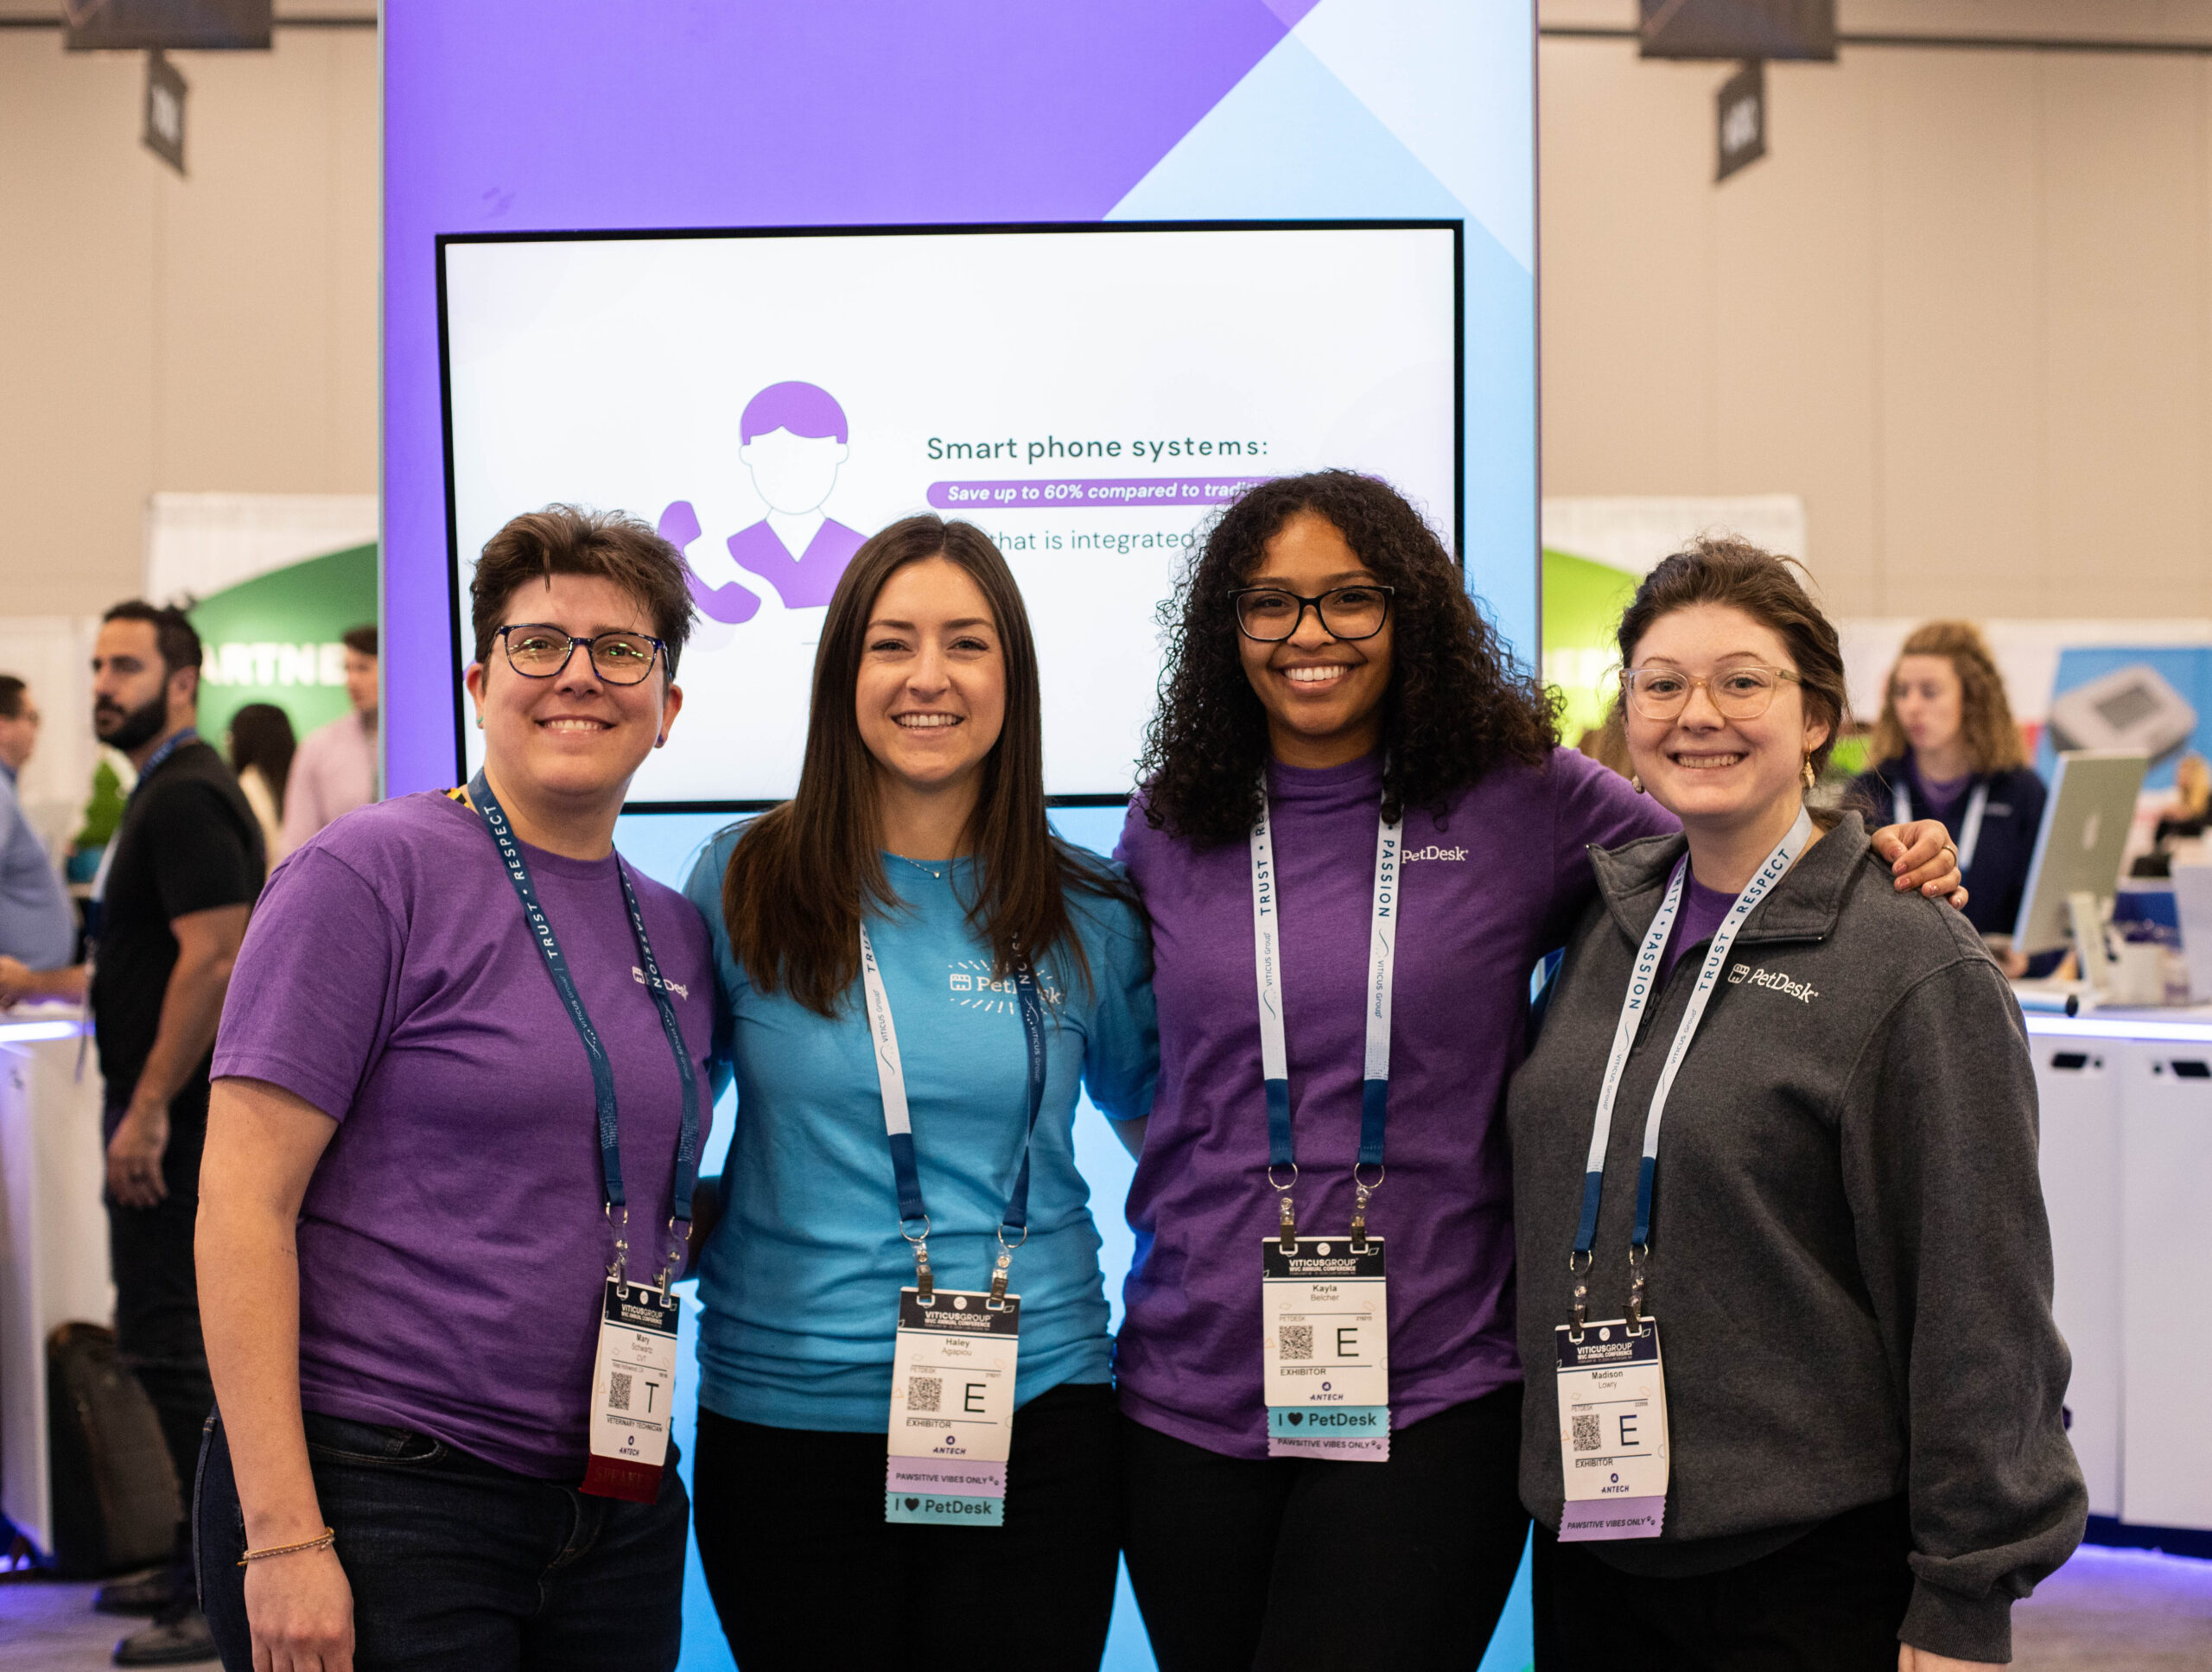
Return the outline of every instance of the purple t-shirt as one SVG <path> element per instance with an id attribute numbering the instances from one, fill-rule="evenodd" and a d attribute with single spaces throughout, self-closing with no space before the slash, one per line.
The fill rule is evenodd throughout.
<path id="1" fill-rule="evenodd" d="M 1662 977 L 1670 973 L 1685 951 L 1713 937 L 1739 896 L 1711 889 L 1699 882 L 1693 873 L 1688 879 L 1684 897 L 1663 955 Z"/>
<path id="2" fill-rule="evenodd" d="M 303 1407 L 318 1414 L 416 1429 L 506 1468 L 544 1478 L 574 1478 L 583 1469 L 600 1287 L 612 1256 L 588 1064 L 479 815 L 457 802 L 424 792 L 362 809 L 321 832 L 277 868 L 255 911 L 231 982 L 213 1061 L 213 1076 L 258 1078 L 295 1093 L 339 1122 L 306 1192 L 296 1236 L 301 1277 L 300 1368 Z M 680 1077 L 642 973 L 613 860 L 580 861 L 524 846 L 534 883 L 613 1065 L 633 1270 L 651 1275 L 664 1242 L 680 1116 Z M 702 1148 L 711 1109 L 707 1068 L 715 992 L 706 925 L 683 896 L 630 871 L 699 1078 Z"/>
<path id="3" fill-rule="evenodd" d="M 1677 829 L 1673 818 L 1609 770 L 1562 749 L 1545 769 L 1504 766 L 1453 798 L 1445 820 L 1408 808 L 1395 959 L 1387 1179 L 1370 1203 L 1370 1228 L 1388 1237 L 1393 1426 L 1399 1427 L 1521 1379 L 1512 1304 L 1513 1231 L 1502 1105 L 1504 1085 L 1523 1054 L 1530 972 L 1541 954 L 1561 944 L 1596 888 L 1585 850 Z M 1138 1244 L 1116 1358 L 1123 1410 L 1148 1427 L 1229 1456 L 1266 1455 L 1261 1356 L 1261 1242 L 1276 1224 L 1262 1078 L 1247 843 L 1198 850 L 1149 827 L 1134 807 L 1117 851 L 1142 892 L 1153 923 L 1161 1055 L 1160 1084 L 1127 1210 Z M 1348 1228 L 1362 1108 L 1363 1001 L 1381 774 L 1372 758 L 1339 769 L 1270 768 L 1273 839 L 1281 891 L 1284 1003 L 1302 1233 Z"/>

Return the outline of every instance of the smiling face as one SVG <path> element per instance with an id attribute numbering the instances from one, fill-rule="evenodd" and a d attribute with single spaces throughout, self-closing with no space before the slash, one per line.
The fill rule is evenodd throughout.
<path id="1" fill-rule="evenodd" d="M 682 691 L 668 681 L 664 663 L 638 685 L 619 685 L 601 679 L 580 646 L 556 676 L 537 679 L 517 673 L 496 638 L 486 662 L 471 664 L 465 680 L 483 725 L 486 769 L 505 797 L 523 793 L 558 802 L 592 804 L 620 798 L 631 777 L 676 719 L 682 704 Z M 618 631 L 653 635 L 652 619 L 639 599 L 603 575 L 556 575 L 518 587 L 499 616 L 503 625 L 542 624 L 577 638 Z"/>
<path id="2" fill-rule="evenodd" d="M 881 771 L 912 790 L 931 792 L 957 788 L 974 778 L 999 740 L 1005 717 L 1007 677 L 1001 635 L 989 604 L 977 583 L 962 566 L 941 556 L 905 564 L 887 579 L 870 609 L 855 689 L 855 715 L 861 739 Z"/>
<path id="3" fill-rule="evenodd" d="M 1651 796 L 1688 826 L 1720 833 L 1773 825 L 1777 838 L 1802 802 L 1802 769 L 1808 754 L 1827 740 L 1827 723 L 1808 716 L 1801 685 L 1783 679 L 1763 714 L 1750 719 L 1728 719 L 1716 708 L 1708 685 L 1694 686 L 1681 712 L 1670 720 L 1651 721 L 1625 704 L 1627 742 L 1634 770 Z M 1730 606 L 1701 603 L 1656 619 L 1636 645 L 1630 664 L 1635 668 L 1666 668 L 1695 679 L 1719 681 L 1735 667 L 1796 669 L 1780 635 L 1750 615 Z"/>
<path id="4" fill-rule="evenodd" d="M 1380 743 L 1383 702 L 1391 677 L 1394 623 L 1387 618 L 1379 632 L 1363 640 L 1338 640 L 1322 626 L 1318 610 L 1308 607 L 1291 638 L 1274 644 L 1253 639 L 1238 632 L 1243 670 L 1267 713 L 1271 753 L 1285 765 L 1321 766 L 1345 764 L 1372 752 Z M 1264 546 L 1260 563 L 1243 583 L 1246 587 L 1275 587 L 1302 597 L 1313 597 L 1334 588 L 1376 581 L 1334 524 L 1313 512 L 1300 512 L 1289 517 Z"/>
<path id="5" fill-rule="evenodd" d="M 1945 751 L 1959 737 L 1963 722 L 1963 684 L 1950 657 L 1942 655 L 1915 654 L 1901 657 L 1892 677 L 1891 695 L 1897 721 L 1916 753 Z"/>

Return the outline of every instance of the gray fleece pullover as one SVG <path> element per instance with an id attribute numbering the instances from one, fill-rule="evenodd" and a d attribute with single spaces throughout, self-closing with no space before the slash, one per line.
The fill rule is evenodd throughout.
<path id="1" fill-rule="evenodd" d="M 2053 1265 L 2037 1165 L 2037 1099 L 2024 1033 L 2012 994 L 1963 916 L 1915 894 L 1899 896 L 1853 814 L 1809 849 L 1745 921 L 1670 1096 L 1659 1141 L 1646 1311 L 1659 1321 L 1672 1458 L 1662 1536 L 1590 1547 L 1618 1567 L 1662 1576 L 1708 1572 L 1763 1554 L 1833 1516 L 1904 1493 L 1910 1504 L 1916 1589 L 1898 1636 L 1914 1647 L 1967 1660 L 2010 1660 L 2010 1605 L 2069 1556 L 2084 1532 L 2087 1493 L 2060 1418 L 2070 1360 L 2050 1313 Z M 1591 852 L 1600 892 L 1569 944 L 1535 1050 L 1510 1089 L 1521 1351 L 1528 1375 L 1520 1484 L 1536 1521 L 1556 1529 L 1563 1511 L 1553 1331 L 1568 1319 L 1572 1249 L 1599 1088 L 1635 957 L 1686 842 L 1677 835 Z M 1592 1320 L 1623 1316 L 1643 1121 L 1705 952 L 1702 944 L 1675 963 L 1643 1023 L 1618 1096 L 1589 1289 Z"/>

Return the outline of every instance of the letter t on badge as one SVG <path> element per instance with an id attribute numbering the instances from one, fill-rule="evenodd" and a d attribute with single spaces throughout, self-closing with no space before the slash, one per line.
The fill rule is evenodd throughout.
<path id="1" fill-rule="evenodd" d="M 678 1301 L 664 1289 L 608 1279 L 594 1367 L 590 1421 L 590 1455 L 582 1491 L 642 1504 L 658 1500 L 669 1435 L 677 1353 Z"/>

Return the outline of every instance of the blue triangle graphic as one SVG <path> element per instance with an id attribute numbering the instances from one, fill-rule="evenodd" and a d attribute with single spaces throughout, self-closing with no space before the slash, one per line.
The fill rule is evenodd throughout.
<path id="1" fill-rule="evenodd" d="M 1424 164 L 1294 35 L 1286 36 L 1150 170 L 1109 213 L 1108 219 L 1179 219 L 1225 216 L 1241 219 L 1357 217 L 1464 218 L 1468 212 Z"/>

